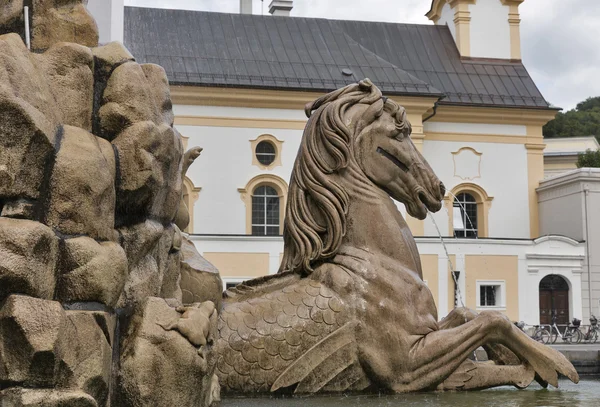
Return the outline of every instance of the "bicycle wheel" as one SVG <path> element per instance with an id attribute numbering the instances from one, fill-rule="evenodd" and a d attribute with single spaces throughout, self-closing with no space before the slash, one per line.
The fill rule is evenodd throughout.
<path id="1" fill-rule="evenodd" d="M 551 328 L 550 335 L 550 340 L 552 344 L 555 344 L 559 335 L 558 334 L 555 330 Z"/>
<path id="2" fill-rule="evenodd" d="M 542 342 L 541 329 L 539 328 L 537 328 L 531 337 L 534 340 L 538 342 Z"/>
<path id="3" fill-rule="evenodd" d="M 583 338 L 583 334 L 580 329 L 576 329 L 572 334 L 572 343 L 576 343 L 577 344 L 581 343 L 581 342 Z"/>
<path id="4" fill-rule="evenodd" d="M 540 332 L 540 342 L 547 344 L 550 342 L 550 334 L 547 330 L 543 329 L 541 329 Z"/>

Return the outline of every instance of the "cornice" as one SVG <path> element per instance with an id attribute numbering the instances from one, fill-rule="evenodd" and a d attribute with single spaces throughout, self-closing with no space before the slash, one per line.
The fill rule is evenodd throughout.
<path id="1" fill-rule="evenodd" d="M 555 117 L 558 110 L 550 109 L 505 108 L 495 107 L 461 106 L 443 104 L 438 106 L 437 113 L 430 121 L 451 122 L 468 122 L 485 123 L 535 125 L 542 126 Z"/>
<path id="2" fill-rule="evenodd" d="M 226 88 L 172 85 L 171 90 L 171 97 L 173 104 L 238 107 L 269 108 L 304 110 L 305 105 L 325 94 L 324 92 L 313 92 L 278 90 L 236 88 Z M 439 96 L 391 96 L 390 98 L 398 103 L 411 113 L 423 114 L 434 106 L 438 100 Z"/>

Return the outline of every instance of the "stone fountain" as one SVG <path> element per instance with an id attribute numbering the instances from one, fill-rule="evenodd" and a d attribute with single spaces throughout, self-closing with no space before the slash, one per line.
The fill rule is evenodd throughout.
<path id="1" fill-rule="evenodd" d="M 439 323 L 434 301 L 424 281 L 414 239 L 391 198 L 404 202 L 410 215 L 421 218 L 438 209 L 445 189 L 410 140 L 410 126 L 403 108 L 384 96 L 368 79 L 325 95 L 307 106 L 308 122 L 291 179 L 284 234 L 285 248 L 280 273 L 245 283 L 223 294 L 219 272 L 201 256 L 183 232 L 190 218 L 182 196 L 182 179 L 190 164 L 200 155 L 200 148 L 184 152 L 181 136 L 173 126 L 174 118 L 166 73 L 157 65 L 139 64 L 119 42 L 98 46 L 97 29 L 82 0 L 30 0 L 30 35 L 24 35 L 24 0 L 8 0 L 0 6 L 0 336 L 0 406 L 207 406 L 219 400 L 220 393 L 404 392 L 428 390 L 471 390 L 503 385 L 526 387 L 533 381 L 556 386 L 558 372 L 577 382 L 576 371 L 562 355 L 528 338 L 499 313 L 457 309 Z M 495 363 L 477 363 L 467 357 L 481 345 Z"/>

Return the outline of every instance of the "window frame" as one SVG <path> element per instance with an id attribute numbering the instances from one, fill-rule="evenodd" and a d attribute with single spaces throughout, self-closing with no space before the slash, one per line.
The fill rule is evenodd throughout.
<path id="1" fill-rule="evenodd" d="M 271 170 L 278 166 L 282 166 L 282 149 L 284 141 L 278 139 L 274 136 L 270 134 L 262 134 L 253 140 L 249 140 L 251 149 L 252 157 L 252 165 L 256 166 L 263 170 Z M 262 142 L 267 142 L 271 144 L 274 148 L 275 152 L 275 157 L 273 161 L 268 165 L 261 163 L 258 159 L 256 152 L 258 145 Z"/>
<path id="2" fill-rule="evenodd" d="M 458 208 L 460 210 L 463 229 L 455 229 L 456 222 L 453 220 L 453 236 L 461 238 L 475 239 L 479 237 L 479 205 L 477 202 L 477 198 L 471 193 L 467 191 L 462 191 L 454 197 L 453 204 L 453 216 L 456 215 L 454 208 Z M 470 205 L 475 207 L 475 212 L 474 217 L 469 215 L 467 209 Z M 474 200 L 470 201 L 464 199 L 460 201 L 459 197 L 467 195 Z M 471 231 L 474 235 L 472 236 L 466 235 Z M 463 233 L 461 235 L 456 232 Z"/>
<path id="3" fill-rule="evenodd" d="M 269 140 L 263 139 L 257 143 L 255 149 L 254 153 L 258 162 L 262 165 L 268 167 L 272 165 L 275 161 L 277 157 L 277 147 Z M 261 145 L 268 145 L 272 148 L 273 152 L 271 153 L 259 152 L 258 150 Z M 271 158 L 269 162 L 264 162 L 260 160 L 262 156 Z"/>
<path id="4" fill-rule="evenodd" d="M 265 183 L 255 186 L 251 196 L 251 203 L 252 207 L 251 211 L 252 217 L 251 222 L 252 232 L 252 236 L 279 236 L 281 228 L 280 214 L 281 212 L 281 199 L 275 188 L 269 184 L 263 184 Z M 255 224 L 254 213 L 255 198 L 262 198 L 264 222 L 263 224 Z M 276 198 L 277 200 L 277 224 L 269 224 L 268 207 L 269 199 Z M 261 188 L 268 188 L 272 190 L 274 194 L 267 194 L 265 191 L 264 195 L 259 195 L 255 192 Z M 255 227 L 264 228 L 264 234 L 255 234 L 254 231 Z M 268 233 L 270 228 L 275 228 L 276 226 L 278 233 L 274 235 Z"/>
<path id="5" fill-rule="evenodd" d="M 446 194 L 443 201 L 448 215 L 448 236 L 454 236 L 454 196 L 457 196 L 462 193 L 468 193 L 474 197 L 477 204 L 477 226 L 478 232 L 477 237 L 482 238 L 490 237 L 489 228 L 489 212 L 492 205 L 493 197 L 488 195 L 484 189 L 479 185 L 472 183 L 462 183 L 455 186 L 450 190 Z M 473 238 L 458 237 L 457 238 L 471 239 Z"/>
<path id="6" fill-rule="evenodd" d="M 476 280 L 476 310 L 489 310 L 506 311 L 506 280 Z M 500 303 L 492 306 L 479 305 L 481 304 L 481 286 L 499 286 L 500 295 L 495 300 Z"/>
<path id="7" fill-rule="evenodd" d="M 286 182 L 281 178 L 272 174 L 261 174 L 254 177 L 242 188 L 238 188 L 238 192 L 240 193 L 240 197 L 246 208 L 246 235 L 252 236 L 252 195 L 255 188 L 261 185 L 267 185 L 273 187 L 277 192 L 280 199 L 279 204 L 279 220 L 280 224 L 279 235 L 283 234 L 284 221 L 286 204 L 287 204 L 288 186 Z M 267 238 L 274 236 L 262 236 Z"/>

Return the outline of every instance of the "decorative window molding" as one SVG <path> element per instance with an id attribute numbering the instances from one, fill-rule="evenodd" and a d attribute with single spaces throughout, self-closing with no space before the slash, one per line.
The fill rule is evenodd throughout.
<path id="1" fill-rule="evenodd" d="M 253 140 L 250 140 L 252 156 L 252 164 L 264 170 L 270 170 L 278 166 L 282 166 L 281 158 L 282 148 L 283 141 L 279 140 L 274 136 L 269 134 L 263 134 Z M 269 142 L 273 146 L 275 150 L 275 158 L 269 165 L 265 165 L 260 162 L 257 157 L 256 152 L 258 144 L 264 141 Z"/>
<path id="2" fill-rule="evenodd" d="M 463 147 L 452 153 L 454 168 L 454 176 L 464 180 L 472 180 L 477 178 L 481 178 L 481 158 L 483 154 L 470 147 Z"/>
<path id="3" fill-rule="evenodd" d="M 476 280 L 476 310 L 493 310 L 506 311 L 506 280 Z M 493 302 L 493 305 L 482 305 L 482 301 L 488 303 Z M 486 296 L 493 293 L 493 299 Z M 482 290 L 483 294 L 487 297 L 482 297 Z M 486 289 L 481 287 L 487 287 L 487 293 Z"/>
<path id="4" fill-rule="evenodd" d="M 196 187 L 190 179 L 186 176 L 183 180 L 183 189 L 182 193 L 183 199 L 188 209 L 189 217 L 189 225 L 184 231 L 188 233 L 193 233 L 194 221 L 194 207 L 199 197 L 199 194 L 201 190 L 201 187 Z"/>
<path id="5" fill-rule="evenodd" d="M 252 196 L 253 192 L 258 186 L 265 185 L 272 187 L 276 190 L 280 200 L 279 203 L 280 216 L 279 218 L 280 234 L 283 234 L 283 224 L 287 199 L 288 189 L 287 183 L 279 177 L 271 174 L 261 174 L 251 179 L 244 188 L 238 188 L 239 195 L 246 207 L 246 235 L 252 235 Z"/>
<path id="6" fill-rule="evenodd" d="M 454 236 L 454 216 L 453 212 L 454 200 L 454 196 L 457 196 L 461 193 L 468 193 L 475 198 L 477 205 L 477 217 L 478 237 L 489 237 L 488 220 L 488 216 L 493 197 L 488 195 L 482 187 L 473 183 L 461 183 L 453 188 L 444 198 L 444 205 L 446 208 L 448 215 L 448 226 L 449 236 Z"/>

